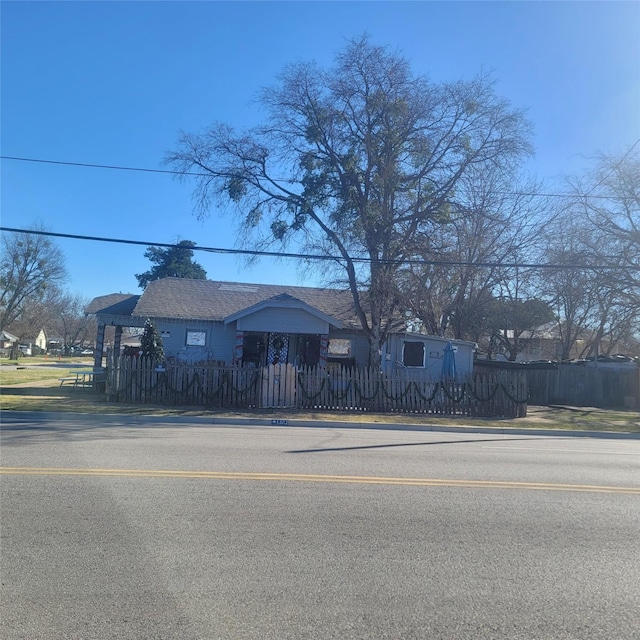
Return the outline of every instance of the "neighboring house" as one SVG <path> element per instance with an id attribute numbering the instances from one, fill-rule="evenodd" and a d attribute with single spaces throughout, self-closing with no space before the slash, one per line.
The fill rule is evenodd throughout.
<path id="1" fill-rule="evenodd" d="M 37 335 L 24 337 L 21 339 L 20 346 L 21 351 L 26 355 L 37 355 L 46 353 L 47 349 L 47 337 L 44 329 L 41 329 Z"/>
<path id="2" fill-rule="evenodd" d="M 47 348 L 47 338 L 44 329 L 41 329 L 36 336 L 28 336 L 20 338 L 19 350 L 25 355 L 35 355 L 46 352 Z M 13 344 L 19 339 L 15 336 L 3 330 L 0 334 L 0 349 L 2 353 L 9 353 Z"/>
<path id="3" fill-rule="evenodd" d="M 35 338 L 33 343 L 36 347 L 43 352 L 46 352 L 47 348 L 47 336 L 44 330 L 45 329 L 41 329 L 37 336 Z"/>
<path id="4" fill-rule="evenodd" d="M 561 359 L 563 349 L 560 328 L 557 322 L 551 322 L 536 328 L 533 332 L 526 332 L 522 335 L 525 340 L 523 348 L 518 354 L 516 358 L 516 362 L 546 361 L 556 361 Z M 577 358 L 581 356 L 586 346 L 586 341 L 583 339 L 577 339 L 571 350 L 570 358 Z"/>
<path id="5" fill-rule="evenodd" d="M 85 311 L 96 316 L 99 325 L 95 365 L 100 366 L 105 325 L 116 326 L 116 341 L 114 347 L 119 351 L 122 344 L 122 327 L 142 327 L 148 318 L 153 322 L 161 336 L 166 357 L 189 363 L 209 361 L 256 367 L 274 363 L 289 363 L 299 366 L 341 364 L 360 367 L 367 366 L 368 342 L 356 315 L 351 294 L 348 290 L 225 282 L 176 278 L 166 278 L 150 282 L 142 295 L 113 294 L 95 298 Z M 405 332 L 391 335 L 382 351 L 382 366 L 384 370 L 409 369 L 438 377 L 444 349 L 449 340 Z M 472 372 L 474 343 L 451 341 L 458 350 L 460 375 L 468 375 Z"/>
<path id="6" fill-rule="evenodd" d="M 12 346 L 18 339 L 18 337 L 4 330 L 0 332 L 0 355 L 9 356 L 11 351 Z"/>
<path id="7" fill-rule="evenodd" d="M 516 362 L 555 361 L 561 361 L 563 349 L 561 334 L 561 327 L 556 321 L 540 326 L 533 332 L 525 333 L 523 337 L 526 341 L 522 350 L 516 357 Z M 576 339 L 568 355 L 567 361 L 580 360 L 591 357 L 591 351 L 594 332 L 587 329 L 581 329 L 579 333 L 580 338 Z M 611 347 L 607 340 L 603 340 L 600 344 L 601 352 L 605 352 Z"/>

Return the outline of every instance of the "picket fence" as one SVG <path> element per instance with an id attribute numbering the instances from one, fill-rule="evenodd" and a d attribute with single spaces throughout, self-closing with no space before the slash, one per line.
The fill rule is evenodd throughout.
<path id="1" fill-rule="evenodd" d="M 121 356 L 108 362 L 106 392 L 109 399 L 118 402 L 153 404 L 174 406 L 185 405 L 237 410 L 258 409 L 291 409 L 321 411 L 386 412 L 494 417 L 526 417 L 528 395 L 526 377 L 524 373 L 499 371 L 478 374 L 463 382 L 428 380 L 404 373 L 394 376 L 388 376 L 373 368 L 319 367 L 295 367 L 289 364 L 277 364 L 262 368 L 246 368 L 208 364 L 190 365 L 175 363 L 158 365 L 146 359 Z"/>

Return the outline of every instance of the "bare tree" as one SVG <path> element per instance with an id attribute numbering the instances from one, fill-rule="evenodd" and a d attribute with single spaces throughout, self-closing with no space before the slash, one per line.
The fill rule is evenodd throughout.
<path id="1" fill-rule="evenodd" d="M 491 306 L 489 317 L 491 352 L 496 346 L 507 355 L 509 360 L 514 361 L 539 334 L 542 327 L 555 319 L 550 304 L 536 295 L 535 283 L 537 271 L 531 267 L 517 267 L 509 270 L 504 277 L 500 278 L 496 290 L 497 294 Z"/>
<path id="2" fill-rule="evenodd" d="M 513 276 L 514 270 L 504 265 L 516 263 L 525 256 L 530 256 L 540 236 L 540 230 L 547 215 L 545 200 L 535 195 L 539 190 L 539 184 L 529 184 L 518 189 L 516 172 L 498 171 L 487 168 L 475 168 L 460 179 L 457 189 L 457 201 L 448 221 L 428 235 L 418 239 L 415 254 L 418 261 L 409 263 L 403 273 L 402 288 L 405 305 L 430 333 L 477 341 L 490 330 L 489 313 L 495 311 L 494 296 L 500 283 Z"/>
<path id="3" fill-rule="evenodd" d="M 619 242 L 621 246 L 635 248 L 627 257 L 631 266 L 638 267 L 640 260 L 640 148 L 638 141 L 627 153 L 619 157 L 602 155 L 597 158 L 594 170 L 588 174 L 586 180 L 574 183 L 577 195 L 587 216 L 594 226 L 602 234 L 613 238 Z"/>
<path id="4" fill-rule="evenodd" d="M 76 347 L 82 347 L 93 344 L 97 331 L 95 316 L 89 316 L 83 312 L 89 301 L 81 296 L 67 293 L 62 295 L 53 309 L 53 316 L 50 326 L 50 330 L 56 333 L 55 337 L 61 340 L 65 355 L 70 355 Z"/>
<path id="5" fill-rule="evenodd" d="M 48 290 L 64 282 L 67 276 L 62 252 L 47 236 L 31 233 L 16 232 L 2 235 L 3 252 L 0 262 L 0 329 L 14 326 L 29 304 L 33 305 L 44 298 Z"/>
<path id="6" fill-rule="evenodd" d="M 563 358 L 570 358 L 580 340 L 579 356 L 594 355 L 610 352 L 618 345 L 629 340 L 640 331 L 640 150 L 634 151 L 635 145 L 628 153 L 620 157 L 601 156 L 597 159 L 595 168 L 583 178 L 569 180 L 575 195 L 568 205 L 566 214 L 559 218 L 557 224 L 550 226 L 545 234 L 546 256 L 553 263 L 568 266 L 545 274 L 543 291 L 554 306 L 558 319 Z M 578 269 L 578 265 L 587 265 L 588 269 Z"/>
<path id="7" fill-rule="evenodd" d="M 18 340 L 13 346 L 11 355 L 12 359 L 18 356 L 18 343 L 35 339 L 43 329 L 49 339 L 56 319 L 59 306 L 63 298 L 63 293 L 57 286 L 47 287 L 41 296 L 28 298 L 23 304 L 20 315 L 11 323 L 11 332 L 17 336 Z"/>
<path id="8" fill-rule="evenodd" d="M 552 305 L 556 317 L 560 348 L 558 355 L 562 360 L 609 352 L 618 344 L 632 334 L 638 320 L 638 306 L 632 302 L 631 291 L 627 285 L 629 275 L 625 267 L 625 254 L 619 254 L 617 244 L 611 236 L 601 234 L 593 225 L 579 201 L 573 201 L 558 219 L 547 227 L 541 237 L 545 246 L 544 259 L 559 267 L 546 270 L 538 274 L 538 293 Z"/>
<path id="9" fill-rule="evenodd" d="M 448 220 L 462 178 L 477 167 L 507 169 L 530 151 L 530 127 L 522 112 L 513 108 L 495 93 L 492 80 L 484 74 L 468 82 L 437 84 L 412 74 L 408 62 L 401 55 L 372 44 L 366 36 L 349 42 L 338 54 L 333 68 L 326 70 L 309 63 L 290 64 L 279 77 L 279 85 L 262 91 L 259 100 L 268 113 L 263 125 L 240 134 L 221 123 L 200 134 L 183 134 L 176 150 L 165 158 L 177 174 L 197 173 L 195 195 L 197 215 L 207 216 L 214 202 L 235 205 L 241 228 L 255 248 L 296 241 L 301 249 L 334 258 L 349 287 L 361 325 L 368 338 L 371 365 L 379 363 L 381 347 L 396 320 L 400 302 L 397 283 L 398 270 L 412 255 L 418 239 Z"/>
<path id="10" fill-rule="evenodd" d="M 576 195 L 576 208 L 581 208 L 593 230 L 589 244 L 592 254 L 600 263 L 609 264 L 615 272 L 619 287 L 624 290 L 630 302 L 640 309 L 640 145 L 638 140 L 625 155 L 617 157 L 603 155 L 597 158 L 595 168 L 582 180 L 572 180 Z"/>
<path id="11" fill-rule="evenodd" d="M 553 313 L 548 303 L 537 298 L 528 298 L 523 300 L 507 298 L 500 298 L 495 301 L 495 310 L 493 317 L 495 328 L 493 335 L 495 339 L 507 356 L 509 361 L 516 361 L 518 355 L 526 350 L 527 345 L 536 337 L 541 327 L 553 320 Z"/>

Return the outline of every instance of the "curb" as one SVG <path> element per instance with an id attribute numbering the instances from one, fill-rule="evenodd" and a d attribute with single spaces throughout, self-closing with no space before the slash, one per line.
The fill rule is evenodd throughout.
<path id="1" fill-rule="evenodd" d="M 42 412 L 0 411 L 0 422 L 6 419 L 31 422 L 62 421 L 77 422 L 90 420 L 95 423 L 97 418 L 101 423 L 127 425 L 182 424 L 209 426 L 277 427 L 328 428 L 401 431 L 512 435 L 520 435 L 599 438 L 604 439 L 625 439 L 640 440 L 640 432 L 583 431 L 554 429 L 495 427 L 483 427 L 471 425 L 450 426 L 442 425 L 421 425 L 405 423 L 361 423 L 333 421 L 294 419 L 238 418 L 139 415 L 119 414 L 92 414 L 61 412 Z"/>

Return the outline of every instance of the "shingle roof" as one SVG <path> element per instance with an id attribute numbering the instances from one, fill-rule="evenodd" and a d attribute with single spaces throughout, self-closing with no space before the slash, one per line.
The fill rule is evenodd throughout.
<path id="1" fill-rule="evenodd" d="M 348 290 L 277 285 L 252 284 L 169 277 L 150 282 L 137 302 L 131 314 L 140 317 L 178 319 L 194 319 L 220 321 L 233 314 L 264 301 L 278 296 L 287 295 L 297 299 L 342 322 L 343 327 L 360 327 L 355 311 L 351 294 Z M 100 304 L 96 301 L 107 299 L 111 296 L 104 296 L 93 300 L 87 309 L 89 313 L 96 313 Z M 102 308 L 100 312 L 117 313 L 111 309 Z"/>
<path id="2" fill-rule="evenodd" d="M 85 309 L 85 314 L 95 314 L 100 313 L 118 315 L 132 315 L 136 305 L 140 298 L 140 295 L 124 294 L 119 293 L 117 294 L 110 294 L 94 298 Z"/>

